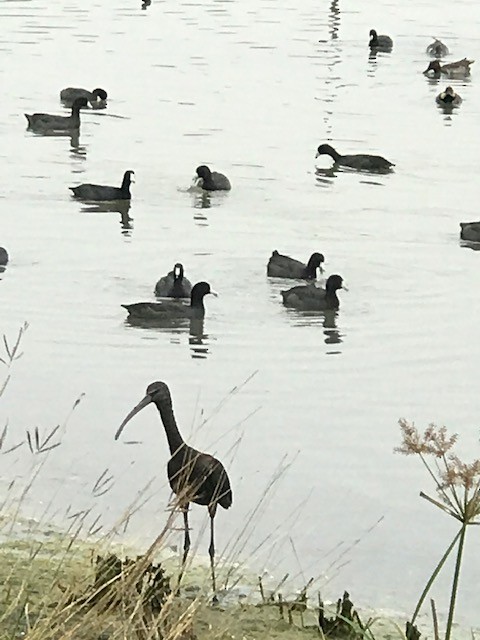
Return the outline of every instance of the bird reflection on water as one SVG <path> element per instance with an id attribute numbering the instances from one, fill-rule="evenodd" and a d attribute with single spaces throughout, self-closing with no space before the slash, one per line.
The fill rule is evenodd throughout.
<path id="1" fill-rule="evenodd" d="M 289 318 L 293 321 L 293 325 L 303 327 L 321 325 L 323 327 L 324 341 L 325 345 L 338 345 L 343 343 L 344 333 L 341 333 L 337 326 L 337 319 L 340 311 L 333 309 L 325 310 L 322 312 L 311 312 L 288 309 L 287 312 Z M 341 354 L 340 349 L 326 351 L 328 355 Z"/>
<path id="2" fill-rule="evenodd" d="M 206 359 L 209 354 L 209 335 L 204 332 L 204 318 L 176 318 L 168 317 L 149 319 L 141 318 L 129 315 L 125 320 L 125 324 L 135 328 L 145 329 L 150 332 L 155 331 L 170 334 L 172 344 L 181 344 L 182 340 L 180 339 L 182 335 L 189 334 L 188 341 L 192 359 Z"/>
<path id="3" fill-rule="evenodd" d="M 322 168 L 316 167 L 315 172 L 316 180 L 319 186 L 326 187 L 333 185 L 333 181 L 337 176 L 339 169 L 332 166 L 327 168 Z"/>
<path id="4" fill-rule="evenodd" d="M 337 327 L 337 323 L 336 322 L 338 314 L 338 311 L 334 310 L 328 310 L 324 312 L 323 323 L 325 339 L 325 344 L 339 344 L 343 342 L 342 337 Z M 340 353 L 340 351 L 331 351 L 330 354 L 336 353 Z"/>
<path id="5" fill-rule="evenodd" d="M 474 251 L 480 251 L 480 243 L 478 242 L 474 242 L 462 240 L 460 240 L 460 245 L 462 248 L 466 248 L 470 249 Z"/>
<path id="6" fill-rule="evenodd" d="M 329 28 L 330 36 L 331 40 L 336 40 L 338 37 L 338 33 L 340 25 L 340 17 L 339 0 L 333 0 L 330 6 L 328 23 L 329 21 Z"/>
<path id="7" fill-rule="evenodd" d="M 120 213 L 120 223 L 122 235 L 131 236 L 133 229 L 133 219 L 129 214 L 131 204 L 129 200 L 115 200 L 117 201 L 89 202 L 87 201 L 83 202 L 80 211 L 87 213 L 104 213 L 115 212 Z"/>
<path id="8" fill-rule="evenodd" d="M 210 192 L 203 190 L 199 190 L 191 192 L 194 194 L 194 199 L 193 204 L 194 208 L 199 209 L 206 209 L 211 208 L 211 196 Z"/>
<path id="9" fill-rule="evenodd" d="M 69 138 L 70 142 L 70 153 L 73 158 L 84 160 L 87 154 L 87 149 L 85 145 L 80 145 L 80 134 L 78 130 L 43 130 L 39 131 L 30 129 L 27 129 L 28 133 L 33 134 L 33 137 L 38 139 L 43 138 L 50 138 L 54 137 Z"/>
<path id="10" fill-rule="evenodd" d="M 208 219 L 203 210 L 211 208 L 211 201 L 210 192 L 202 190 L 197 191 L 199 192 L 193 192 L 193 201 L 194 213 L 193 217 L 196 224 L 200 226 L 208 226 Z"/>
<path id="11" fill-rule="evenodd" d="M 87 150 L 85 145 L 80 145 L 80 135 L 78 131 L 73 131 L 75 132 L 71 132 L 70 139 L 70 153 L 73 158 L 79 159 L 83 160 L 86 159 L 87 154 Z"/>
<path id="12" fill-rule="evenodd" d="M 225 192 L 221 191 L 215 191 L 213 192 L 203 189 L 195 184 L 192 184 L 186 191 L 192 195 L 192 206 L 194 209 L 194 216 L 193 216 L 195 223 L 200 226 L 204 226 L 208 225 L 208 219 L 205 214 L 204 210 L 212 208 L 212 207 L 221 206 L 225 196 Z M 212 193 L 214 193 L 213 197 L 214 199 L 212 203 Z"/>
<path id="13" fill-rule="evenodd" d="M 191 350 L 191 357 L 194 359 L 205 359 L 209 353 L 208 344 L 208 334 L 204 333 L 204 318 L 190 318 L 189 337 L 189 343 Z"/>

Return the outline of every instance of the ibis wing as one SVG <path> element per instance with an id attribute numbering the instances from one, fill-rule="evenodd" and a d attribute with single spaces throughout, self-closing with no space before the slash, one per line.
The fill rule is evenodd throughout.
<path id="1" fill-rule="evenodd" d="M 229 479 L 225 469 L 220 461 L 210 455 L 188 448 L 188 450 L 175 454 L 168 463 L 168 475 L 172 489 L 182 500 L 208 506 L 215 506 L 219 504 L 224 508 L 230 507 L 232 503 L 232 493 Z"/>
<path id="2" fill-rule="evenodd" d="M 233 497 L 230 482 L 226 471 L 223 465 L 219 460 L 208 454 L 202 454 L 198 459 L 197 464 L 200 468 L 204 478 L 203 485 L 209 497 L 209 504 L 215 503 L 219 504 L 224 508 L 229 508 L 233 501 Z"/>

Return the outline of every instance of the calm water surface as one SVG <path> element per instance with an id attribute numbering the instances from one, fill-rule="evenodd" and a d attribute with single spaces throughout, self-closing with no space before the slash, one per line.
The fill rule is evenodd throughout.
<path id="1" fill-rule="evenodd" d="M 2 167 L 0 242 L 12 256 L 0 283 L 1 331 L 12 337 L 25 320 L 31 324 L 0 411 L 0 423 L 9 418 L 11 444 L 36 425 L 45 433 L 66 416 L 80 392 L 86 395 L 70 419 L 60 447 L 51 452 L 30 492 L 30 512 L 61 521 L 69 504 L 75 511 L 92 505 L 108 529 L 151 480 L 152 500 L 132 518 L 124 538 L 146 545 L 164 524 L 169 493 L 165 480 L 166 442 L 155 409 L 144 410 L 127 429 L 122 442 L 114 443 L 113 432 L 150 382 L 159 378 L 170 384 L 179 425 L 191 442 L 222 457 L 235 489 L 233 509 L 217 514 L 218 547 L 225 558 L 249 559 L 250 567 L 281 578 L 288 571 L 298 586 L 314 576 L 322 590 L 335 598 L 346 587 L 356 602 L 409 610 L 454 530 L 453 522 L 418 497 L 419 490 L 433 490 L 418 462 L 392 454 L 399 441 L 398 418 L 405 415 L 421 426 L 433 420 L 461 432 L 464 450 L 478 456 L 479 254 L 458 244 L 459 222 L 478 218 L 479 185 L 477 180 L 480 92 L 475 63 L 471 81 L 452 82 L 465 101 L 451 117 L 436 109 L 434 97 L 447 84 L 428 81 L 421 73 L 429 62 L 424 52 L 433 33 L 448 42 L 452 59 L 480 56 L 478 37 L 480 9 L 470 3 L 414 4 L 337 2 L 209 1 L 168 3 L 155 0 L 145 12 L 136 1 L 118 0 L 115 7 L 92 0 L 2 2 L 0 131 Z M 273 249 L 306 259 L 313 250 L 325 253 L 328 273 L 341 273 L 348 285 L 338 314 L 326 318 L 300 315 L 282 308 L 279 293 L 285 283 L 266 280 L 265 264 Z M 191 333 L 187 324 L 154 330 L 127 326 L 121 303 L 152 299 L 154 282 L 180 260 L 189 279 L 208 280 L 221 296 L 207 299 L 206 322 Z M 63 112 L 57 95 L 64 86 L 106 87 L 110 96 L 107 111 L 83 113 L 80 138 L 36 136 L 27 131 L 23 112 Z M 394 175 L 315 174 L 315 147 L 329 139 L 342 152 L 378 152 L 397 164 Z M 126 168 L 136 172 L 131 209 L 123 214 L 73 202 L 66 187 L 82 182 L 119 183 Z M 468 542 L 459 613 L 471 624 L 479 624 L 480 544 L 474 530 Z M 188 191 L 195 167 L 204 162 L 228 174 L 234 186 L 231 193 L 203 198 Z M 36 463 L 26 446 L 3 458 L 4 478 L 26 478 Z M 369 60 L 367 42 L 371 26 L 394 36 L 394 51 Z M 110 490 L 100 497 L 92 487 L 105 468 L 113 476 Z M 193 508 L 192 520 L 196 539 L 205 523 L 205 509 Z M 440 609 L 444 602 L 446 578 L 434 594 Z M 277 471 L 289 465 L 261 502 Z M 243 528 L 259 502 L 253 522 Z M 198 546 L 206 554 L 205 535 Z"/>

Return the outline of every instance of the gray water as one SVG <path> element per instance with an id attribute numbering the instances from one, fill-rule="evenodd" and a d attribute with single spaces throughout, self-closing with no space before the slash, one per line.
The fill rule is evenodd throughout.
<path id="1" fill-rule="evenodd" d="M 31 324 L 0 408 L 0 424 L 9 419 L 9 444 L 25 438 L 25 429 L 37 426 L 45 433 L 65 417 L 81 392 L 85 393 L 56 449 L 51 452 L 30 492 L 29 512 L 61 521 L 69 504 L 73 511 L 94 505 L 106 530 L 151 479 L 154 497 L 117 538 L 146 545 L 164 525 L 169 492 L 165 477 L 167 444 L 154 408 L 143 411 L 128 427 L 120 443 L 112 439 L 117 426 L 154 379 L 169 383 L 178 421 L 189 442 L 222 458 L 234 484 L 234 508 L 216 516 L 219 555 L 247 561 L 254 573 L 264 570 L 279 579 L 288 571 L 298 586 L 313 576 L 324 594 L 335 598 L 346 587 L 356 602 L 410 611 L 428 575 L 455 531 L 455 523 L 419 497 L 419 490 L 434 491 L 419 462 L 392 454 L 400 439 L 397 421 L 403 415 L 422 427 L 432 420 L 461 433 L 463 450 L 478 456 L 478 380 L 480 299 L 475 295 L 480 255 L 459 245 L 459 222 L 479 218 L 477 169 L 480 93 L 475 63 L 471 81 L 451 81 L 465 101 L 450 117 L 436 108 L 434 97 L 448 83 L 429 81 L 421 74 L 429 62 L 424 50 L 435 34 L 448 43 L 454 59 L 479 56 L 478 33 L 480 9 L 473 3 L 394 3 L 237 1 L 153 2 L 146 11 L 134 0 L 49 2 L 12 0 L 1 3 L 0 131 L 2 167 L 0 244 L 9 250 L 12 260 L 0 282 L 1 330 L 12 338 L 25 320 Z M 326 254 L 326 273 L 340 273 L 348 285 L 336 317 L 305 316 L 283 309 L 279 292 L 286 284 L 267 280 L 264 267 L 273 248 L 305 260 L 315 250 Z M 127 326 L 121 304 L 151 299 L 155 281 L 180 260 L 190 280 L 208 280 L 220 297 L 207 297 L 204 327 L 194 336 L 185 325 L 156 330 Z M 63 86 L 105 87 L 110 95 L 106 111 L 83 113 L 80 139 L 36 136 L 27 131 L 23 112 L 63 112 L 57 96 Z M 397 164 L 393 175 L 315 174 L 315 147 L 329 139 L 342 153 L 378 152 Z M 84 181 L 118 185 L 126 168 L 136 170 L 129 221 L 118 212 L 99 211 L 71 200 L 67 187 Z M 474 529 L 468 541 L 459 605 L 459 617 L 478 625 L 479 541 Z M 188 191 L 196 165 L 204 163 L 228 174 L 234 190 L 204 198 Z M 4 478 L 26 478 L 37 461 L 25 446 L 2 458 Z M 373 27 L 394 37 L 394 52 L 368 59 L 368 30 Z M 279 468 L 291 464 L 273 486 L 235 551 L 231 546 Z M 113 477 L 109 492 L 95 499 L 91 489 L 105 468 Z M 205 521 L 205 509 L 193 507 L 192 519 L 195 542 Z M 446 603 L 447 574 L 434 593 L 439 609 Z M 198 551 L 204 555 L 209 541 L 202 535 Z"/>

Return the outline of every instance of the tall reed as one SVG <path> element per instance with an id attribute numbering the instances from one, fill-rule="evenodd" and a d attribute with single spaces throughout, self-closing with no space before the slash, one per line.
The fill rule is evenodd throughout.
<path id="1" fill-rule="evenodd" d="M 413 625 L 430 590 L 446 561 L 452 553 L 456 552 L 454 570 L 451 585 L 449 607 L 444 639 L 450 640 L 452 630 L 467 529 L 471 525 L 480 524 L 480 459 L 476 459 L 469 463 L 463 461 L 453 450 L 458 438 L 458 434 L 449 434 L 446 428 L 430 424 L 421 434 L 414 424 L 402 418 L 399 422 L 402 436 L 402 444 L 394 450 L 401 454 L 418 456 L 434 484 L 437 498 L 433 498 L 422 491 L 420 496 L 460 523 L 459 529 L 434 569 L 421 594 L 411 619 L 407 626 L 407 638 L 413 638 L 416 632 Z"/>

